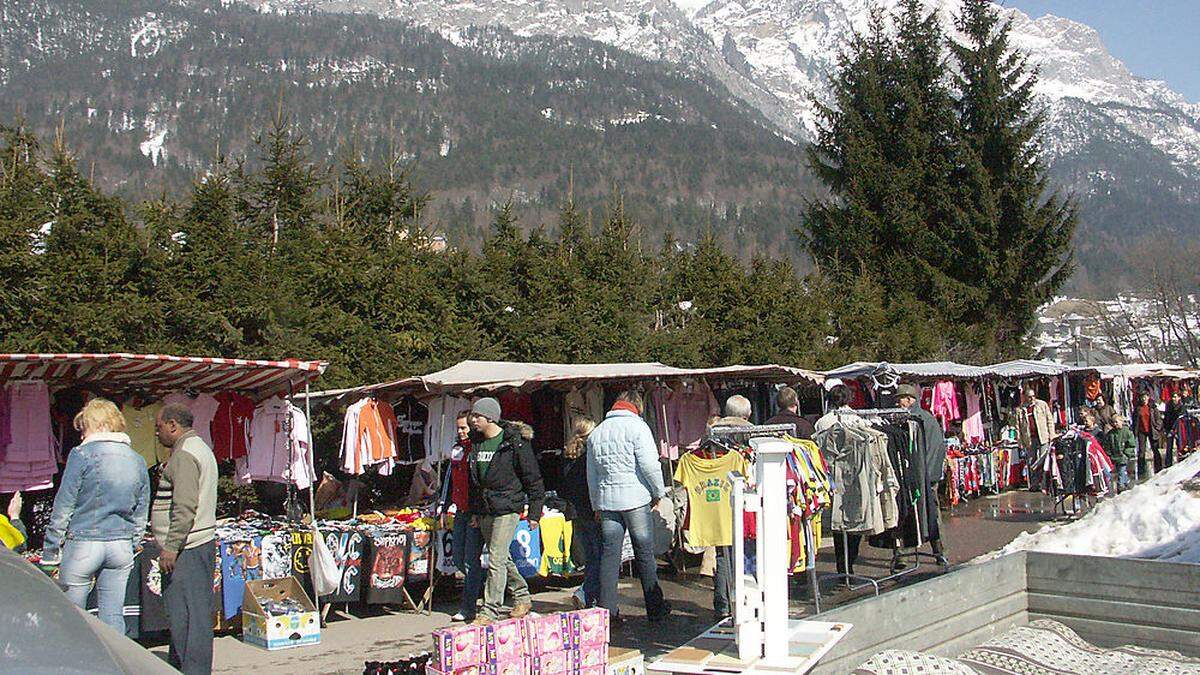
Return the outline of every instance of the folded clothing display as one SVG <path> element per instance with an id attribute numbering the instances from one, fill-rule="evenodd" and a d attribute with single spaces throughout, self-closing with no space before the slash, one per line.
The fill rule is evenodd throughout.
<path id="1" fill-rule="evenodd" d="M 1035 620 L 1028 625 L 1014 628 L 955 658 L 940 657 L 920 652 L 889 650 L 874 656 L 853 672 L 860 675 L 898 675 L 920 672 L 973 675 L 1005 675 L 1013 673 L 1057 673 L 1067 675 L 1122 675 L 1130 673 L 1200 673 L 1200 659 L 1184 656 L 1176 652 L 1129 646 L 1106 649 L 1090 644 L 1065 625 L 1051 620 Z"/>

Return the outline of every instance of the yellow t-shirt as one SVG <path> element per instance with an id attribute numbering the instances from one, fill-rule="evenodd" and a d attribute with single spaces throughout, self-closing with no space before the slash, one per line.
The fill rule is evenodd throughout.
<path id="1" fill-rule="evenodd" d="M 742 455 L 734 452 L 728 452 L 715 459 L 705 459 L 693 453 L 689 453 L 680 458 L 673 478 L 687 489 L 689 510 L 687 532 L 688 544 L 695 547 L 718 546 L 730 546 L 733 542 L 733 511 L 731 501 L 732 483 L 727 475 L 732 471 L 748 476 L 748 463 Z"/>

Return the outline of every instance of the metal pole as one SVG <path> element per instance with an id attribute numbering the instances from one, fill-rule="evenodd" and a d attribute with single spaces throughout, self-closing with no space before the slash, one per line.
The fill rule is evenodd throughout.
<path id="1" fill-rule="evenodd" d="M 305 380 L 305 415 L 309 427 L 308 434 L 308 467 L 312 480 L 309 489 L 310 515 L 314 538 L 321 536 L 316 524 L 315 503 L 315 491 L 318 480 L 315 471 L 315 460 L 314 456 L 315 450 L 313 446 L 311 426 L 312 426 L 309 382 Z M 310 580 L 313 585 L 313 600 L 316 613 L 320 618 L 320 598 L 313 572 L 310 568 Z M 314 551 L 316 545 L 314 539 Z"/>

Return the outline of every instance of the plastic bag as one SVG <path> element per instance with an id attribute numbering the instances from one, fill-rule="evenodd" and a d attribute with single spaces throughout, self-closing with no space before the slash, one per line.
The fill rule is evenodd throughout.
<path id="1" fill-rule="evenodd" d="M 340 569 L 322 534 L 314 527 L 314 540 L 309 567 L 313 583 L 319 597 L 331 594 L 339 589 L 341 578 Z"/>

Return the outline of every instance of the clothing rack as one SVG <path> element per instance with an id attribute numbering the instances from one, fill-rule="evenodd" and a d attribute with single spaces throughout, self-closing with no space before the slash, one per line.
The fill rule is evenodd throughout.
<path id="1" fill-rule="evenodd" d="M 848 535 L 846 531 L 834 532 L 834 536 L 840 535 L 842 539 L 843 568 L 844 572 L 823 575 L 820 580 L 844 580 L 846 589 L 854 591 L 871 586 L 877 596 L 880 592 L 880 584 L 912 574 L 920 569 L 920 559 L 922 555 L 936 559 L 932 554 L 922 552 L 918 549 L 923 543 L 921 535 L 921 514 L 914 501 L 914 516 L 917 522 L 916 532 L 917 542 L 910 553 L 913 564 L 906 569 L 877 578 L 850 573 Z M 911 410 L 898 406 L 898 408 L 853 410 L 844 414 L 864 418 L 883 418 L 887 417 L 902 418 L 907 422 L 912 422 Z M 866 582 L 858 585 L 851 584 L 854 579 L 860 579 Z M 818 594 L 816 586 L 814 586 L 814 597 Z M 842 417 L 838 415 L 839 425 Z"/>

